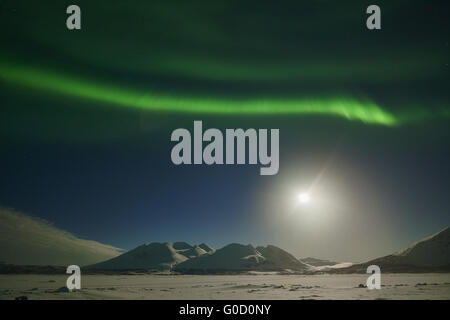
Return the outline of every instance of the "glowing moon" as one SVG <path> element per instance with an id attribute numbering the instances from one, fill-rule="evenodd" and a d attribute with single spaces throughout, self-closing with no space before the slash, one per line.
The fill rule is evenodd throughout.
<path id="1" fill-rule="evenodd" d="M 310 201 L 310 197 L 308 193 L 302 193 L 298 195 L 298 201 L 303 204 L 308 203 Z"/>

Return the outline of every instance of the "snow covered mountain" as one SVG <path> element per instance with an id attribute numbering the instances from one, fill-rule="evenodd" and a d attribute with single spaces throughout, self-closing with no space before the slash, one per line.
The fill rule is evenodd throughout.
<path id="1" fill-rule="evenodd" d="M 85 269 L 110 270 L 170 270 L 174 265 L 195 257 L 206 254 L 204 250 L 197 246 L 194 247 L 184 242 L 178 242 L 174 243 L 152 243 L 140 246 L 119 256 L 106 261 L 89 266 Z"/>
<path id="2" fill-rule="evenodd" d="M 245 245 L 234 243 L 228 245 L 209 254 L 203 255 L 197 258 L 188 260 L 176 265 L 173 270 L 185 272 L 208 272 L 231 271 L 260 270 L 277 270 L 279 271 L 287 269 L 296 270 L 306 270 L 308 267 L 286 251 L 274 246 L 260 247 L 255 248 L 251 245 Z"/>
<path id="3" fill-rule="evenodd" d="M 193 270 L 234 270 L 251 269 L 256 268 L 258 264 L 262 263 L 265 259 L 253 246 L 233 243 L 215 251 L 214 253 L 202 256 L 195 259 L 191 259 L 177 265 L 174 269 L 178 271 Z"/>
<path id="4" fill-rule="evenodd" d="M 177 242 L 175 243 L 151 243 L 147 245 L 143 245 L 112 259 L 86 267 L 84 269 L 99 270 L 172 270 L 182 272 L 225 272 L 259 270 L 273 270 L 282 271 L 287 269 L 295 271 L 308 270 L 309 266 L 301 262 L 289 253 L 275 246 L 259 247 L 256 248 L 251 245 L 245 245 L 234 243 L 217 250 L 215 250 L 205 244 L 192 246 L 184 242 Z"/>
<path id="5" fill-rule="evenodd" d="M 95 241 L 80 238 L 75 235 L 54 226 L 50 222 L 21 213 L 11 209 L 4 208 L 0 208 L 0 260 L 3 264 L 24 265 L 36 265 L 43 266 L 47 265 L 58 266 L 67 266 L 72 264 L 76 264 L 82 266 L 97 263 L 119 255 L 124 251 L 118 248 Z"/>
<path id="6" fill-rule="evenodd" d="M 397 272 L 409 272 L 450 271 L 450 228 L 448 227 L 431 236 L 417 242 L 402 251 L 363 263 L 354 265 L 348 268 L 340 269 L 339 272 L 365 272 L 368 265 L 379 265 L 382 271 Z"/>
<path id="7" fill-rule="evenodd" d="M 308 269 L 308 266 L 302 262 L 286 251 L 278 247 L 271 245 L 264 247 L 260 246 L 255 249 L 259 252 L 264 256 L 266 260 L 263 268 L 267 269 L 282 270 L 286 269 L 297 270 L 304 270 Z"/>
<path id="8" fill-rule="evenodd" d="M 450 227 L 448 227 L 436 234 L 417 242 L 410 247 L 398 253 L 393 255 L 398 261 L 404 264 L 428 267 L 436 267 L 450 265 Z"/>
<path id="9" fill-rule="evenodd" d="M 177 253 L 176 249 L 174 249 L 172 244 L 164 243 L 152 243 L 147 245 L 142 245 L 119 256 L 106 261 L 86 267 L 88 269 L 113 270 L 143 270 L 154 269 L 159 270 L 170 269 L 173 264 L 186 260 L 187 258 Z"/>
<path id="10" fill-rule="evenodd" d="M 204 243 L 201 244 L 197 246 L 204 250 L 208 253 L 209 252 L 213 252 L 214 250 L 213 248 Z"/>
<path id="11" fill-rule="evenodd" d="M 441 267 L 450 265 L 450 228 L 448 227 L 443 230 L 431 236 L 417 242 L 408 248 L 397 253 L 370 261 L 371 264 L 388 265 L 408 265 L 420 267 Z"/>
<path id="12" fill-rule="evenodd" d="M 450 266 L 450 228 L 446 228 L 440 232 L 416 243 L 405 250 L 360 264 L 344 263 L 330 266 L 331 262 L 327 261 L 327 265 L 311 266 L 312 262 L 322 264 L 326 262 L 310 258 L 303 261 L 297 259 L 289 253 L 273 245 L 255 247 L 236 243 L 230 244 L 220 249 L 215 250 L 205 244 L 192 246 L 184 242 L 166 243 L 153 243 L 139 247 L 107 261 L 90 266 L 89 269 L 112 270 L 172 270 L 187 273 L 202 273 L 256 271 L 282 271 L 287 270 L 313 272 L 333 272 L 343 273 L 366 272 L 367 266 L 372 264 L 379 265 L 383 271 L 401 272 L 447 270 Z M 305 261 L 311 262 L 309 265 Z"/>

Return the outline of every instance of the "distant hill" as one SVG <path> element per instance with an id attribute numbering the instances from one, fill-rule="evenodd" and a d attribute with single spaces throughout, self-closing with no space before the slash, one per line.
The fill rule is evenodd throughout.
<path id="1" fill-rule="evenodd" d="M 298 270 L 306 270 L 307 266 L 296 259 L 295 257 L 283 250 L 274 246 L 261 247 L 255 248 L 251 245 L 245 245 L 234 243 L 221 248 L 210 254 L 204 255 L 197 258 L 188 260 L 174 266 L 174 270 L 184 272 L 202 272 L 206 273 L 211 272 L 245 271 L 256 270 L 283 270 L 287 269 Z"/>
<path id="2" fill-rule="evenodd" d="M 382 272 L 415 272 L 450 271 L 450 228 L 448 227 L 443 230 L 433 235 L 415 243 L 406 249 L 396 253 L 372 260 L 361 264 L 357 264 L 347 268 L 343 268 L 335 271 L 344 273 L 353 272 L 365 272 L 368 265 L 377 265 L 381 267 Z"/>
<path id="3" fill-rule="evenodd" d="M 298 259 L 302 262 L 309 265 L 317 267 L 324 266 L 330 266 L 335 265 L 340 263 L 338 262 L 331 261 L 329 260 L 325 260 L 309 257 L 300 259 Z"/>

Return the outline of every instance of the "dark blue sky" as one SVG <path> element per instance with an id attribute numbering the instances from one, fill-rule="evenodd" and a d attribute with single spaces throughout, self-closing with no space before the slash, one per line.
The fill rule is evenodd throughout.
<path id="1" fill-rule="evenodd" d="M 277 176 L 260 176 L 258 166 L 174 166 L 170 161 L 169 134 L 145 135 L 144 144 L 140 146 L 114 144 L 108 145 L 15 144 L 3 148 L 1 161 L 0 204 L 49 220 L 59 227 L 82 237 L 129 249 L 146 242 L 183 240 L 193 243 L 207 242 L 216 247 L 232 242 L 261 244 L 274 243 L 298 255 L 314 255 L 345 259 L 362 259 L 396 250 L 449 224 L 449 167 L 448 136 L 440 136 L 439 124 L 403 129 L 387 129 L 347 123 L 341 120 L 321 121 L 295 119 L 295 126 L 283 119 L 278 120 L 286 124 L 280 127 L 281 137 L 280 170 Z M 286 191 L 293 179 L 298 185 L 311 184 L 324 166 L 329 167 L 319 184 L 326 189 L 325 196 L 335 202 L 332 208 L 326 208 L 328 216 L 318 225 L 310 225 L 301 220 L 284 220 L 290 200 Z M 335 204 L 343 202 L 345 206 L 342 213 Z M 340 239 L 339 249 L 332 246 L 336 238 Z M 353 242 L 354 249 L 347 253 Z"/>

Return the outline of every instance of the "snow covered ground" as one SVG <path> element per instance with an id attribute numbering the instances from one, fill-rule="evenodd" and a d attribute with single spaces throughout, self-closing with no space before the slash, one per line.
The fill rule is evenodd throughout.
<path id="1" fill-rule="evenodd" d="M 81 281 L 82 289 L 77 292 L 65 292 L 66 275 L 0 275 L 0 299 L 13 299 L 20 296 L 26 296 L 30 299 L 445 299 L 450 300 L 450 274 L 382 274 L 382 288 L 378 290 L 369 290 L 358 286 L 365 283 L 369 275 L 361 274 L 339 275 L 282 275 L 270 273 L 259 273 L 248 275 L 82 275 Z"/>

